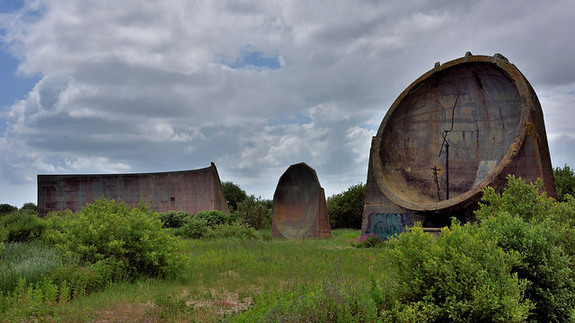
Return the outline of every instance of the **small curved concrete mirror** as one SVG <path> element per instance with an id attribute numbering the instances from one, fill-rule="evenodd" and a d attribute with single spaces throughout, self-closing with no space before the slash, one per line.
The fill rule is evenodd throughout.
<path id="1" fill-rule="evenodd" d="M 316 171 L 304 163 L 298 163 L 290 166 L 280 178 L 274 195 L 273 202 L 272 237 L 277 238 L 298 239 L 332 237 L 328 216 L 324 189 L 320 186 Z"/>

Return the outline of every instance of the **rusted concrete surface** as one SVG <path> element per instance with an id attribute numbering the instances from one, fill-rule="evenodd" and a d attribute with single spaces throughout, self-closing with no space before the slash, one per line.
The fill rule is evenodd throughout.
<path id="1" fill-rule="evenodd" d="M 202 210 L 220 210 L 229 214 L 227 205 L 215 164 L 211 162 L 211 166 L 203 169 L 184 171 L 153 173 L 125 174 L 71 175 L 38 175 L 38 211 L 40 216 L 44 216 L 50 211 L 68 209 L 74 211 L 78 211 L 86 205 L 101 197 L 123 201 L 129 204 L 136 204 L 141 200 L 149 201 L 152 208 L 159 212 L 173 211 L 183 211 L 194 214 Z"/>
<path id="2" fill-rule="evenodd" d="M 468 53 L 464 57 L 436 66 L 407 87 L 388 110 L 372 143 L 368 173 L 366 201 L 363 217 L 362 230 L 367 233 L 376 222 L 375 218 L 389 222 L 385 227 L 389 229 L 383 236 L 399 232 L 418 221 L 429 227 L 448 224 L 452 215 L 469 221 L 484 188 L 489 185 L 500 191 L 506 184 L 506 175 L 512 174 L 531 181 L 541 177 L 548 195 L 555 196 L 555 188 L 542 111 L 535 92 L 520 71 L 504 57 L 498 54 L 491 56 L 475 56 Z"/>
<path id="3" fill-rule="evenodd" d="M 332 237 L 331 233 L 324 190 L 321 187 L 316 172 L 305 163 L 298 163 L 290 166 L 280 178 L 274 196 L 273 201 L 272 238 L 285 238 L 294 239 L 327 237 Z"/>

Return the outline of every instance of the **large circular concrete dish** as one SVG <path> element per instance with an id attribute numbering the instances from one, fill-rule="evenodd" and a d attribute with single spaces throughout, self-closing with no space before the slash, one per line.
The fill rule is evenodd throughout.
<path id="1" fill-rule="evenodd" d="M 389 200 L 405 209 L 429 212 L 444 210 L 472 202 L 476 202 L 481 191 L 503 175 L 504 171 L 516 159 L 534 115 L 542 115 L 540 104 L 531 86 L 517 68 L 501 55 L 487 56 L 473 56 L 469 52 L 466 56 L 435 67 L 407 87 L 395 101 L 383 119 L 373 143 L 373 151 L 370 161 L 378 186 Z"/>

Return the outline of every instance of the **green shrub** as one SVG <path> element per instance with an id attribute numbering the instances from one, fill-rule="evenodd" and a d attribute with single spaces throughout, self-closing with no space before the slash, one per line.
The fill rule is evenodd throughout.
<path id="1" fill-rule="evenodd" d="M 497 194 L 493 188 L 487 187 L 483 192 L 482 202 L 480 204 L 480 210 L 476 211 L 477 218 L 485 218 L 491 215 L 496 215 L 500 212 L 505 211 L 521 217 L 527 221 L 534 219 L 544 219 L 551 215 L 548 211 L 558 204 L 552 198 L 548 198 L 544 192 L 541 178 L 532 183 L 526 183 L 520 178 L 516 178 L 511 175 L 507 177 L 508 185 L 502 194 Z"/>
<path id="2" fill-rule="evenodd" d="M 363 210 L 366 192 L 366 185 L 361 183 L 359 184 L 350 186 L 345 192 L 339 194 L 335 194 L 327 198 L 327 206 L 330 223 L 332 229 L 341 228 L 347 228 L 360 229 L 363 215 Z"/>
<path id="3" fill-rule="evenodd" d="M 573 264 L 573 258 L 575 230 L 572 223 L 575 218 L 575 204 L 572 197 L 568 196 L 565 203 L 559 203 L 541 193 L 542 187 L 541 181 L 529 184 L 513 177 L 508 177 L 508 187 L 500 196 L 491 189 L 486 189 L 481 207 L 475 214 L 481 221 L 483 229 L 491 233 L 503 250 L 518 253 L 520 262 L 512 268 L 519 278 L 527 280 L 529 284 L 526 290 L 526 296 L 536 305 L 528 320 L 540 322 L 558 322 L 575 321 L 575 288 Z"/>
<path id="4" fill-rule="evenodd" d="M 209 211 L 201 211 L 194 215 L 193 218 L 198 219 L 202 219 L 206 221 L 208 226 L 212 228 L 217 225 L 222 224 L 229 224 L 232 222 L 232 218 L 230 215 L 218 210 L 213 210 Z"/>
<path id="5" fill-rule="evenodd" d="M 513 272 L 517 273 L 518 277 L 529 282 L 525 295 L 529 299 L 534 303 L 535 307 L 530 315 L 529 320 L 537 322 L 575 322 L 575 283 L 572 277 L 573 273 L 570 267 L 570 258 L 563 250 L 560 239 L 560 233 L 554 229 L 555 225 L 550 219 L 539 223 L 530 223 L 517 216 L 504 212 L 498 216 L 482 220 L 482 228 L 493 234 L 501 248 L 507 251 L 518 253 L 521 261 L 512 268 Z"/>
<path id="6" fill-rule="evenodd" d="M 183 226 L 186 222 L 186 220 L 189 216 L 187 212 L 181 211 L 170 211 L 159 214 L 159 218 L 162 223 L 162 227 L 165 228 L 179 228 Z"/>
<path id="7" fill-rule="evenodd" d="M 340 278 L 325 279 L 321 284 L 317 285 L 304 284 L 276 292 L 264 293 L 256 298 L 253 305 L 245 311 L 230 318 L 230 322 L 380 322 L 376 304 L 370 293 L 365 292 L 370 288 L 363 283 L 347 281 Z"/>
<path id="8" fill-rule="evenodd" d="M 30 242 L 41 237 L 45 229 L 45 223 L 35 214 L 28 212 L 12 212 L 10 214 L 0 218 L 0 230 L 3 232 L 0 235 L 0 241 L 9 242 Z"/>
<path id="9" fill-rule="evenodd" d="M 436 239 L 416 225 L 411 231 L 390 239 L 384 251 L 384 258 L 390 265 L 389 277 L 395 280 L 394 287 L 384 291 L 389 294 L 387 303 L 383 305 L 382 315 L 384 320 L 398 322 L 491 322 L 495 321 L 516 322 L 523 322 L 528 315 L 532 305 L 523 296 L 526 286 L 526 282 L 519 280 L 511 270 L 519 261 L 517 254 L 503 251 L 485 230 L 481 230 L 475 225 L 461 225 L 455 221 L 451 229 L 445 228 Z"/>
<path id="10" fill-rule="evenodd" d="M 64 213 L 64 217 L 50 220 L 53 227 L 49 235 L 51 241 L 57 241 L 66 255 L 71 256 L 78 255 L 83 263 L 93 264 L 105 259 L 111 259 L 116 265 L 121 267 L 128 277 L 134 278 L 138 276 L 163 276 L 176 269 L 178 262 L 176 239 L 168 232 L 162 229 L 160 221 L 155 218 L 155 213 L 142 203 L 134 207 L 130 207 L 124 203 L 117 203 L 113 200 L 98 199 L 77 213 Z"/>
<path id="11" fill-rule="evenodd" d="M 205 239 L 227 239 L 250 240 L 262 240 L 262 236 L 253 228 L 245 224 L 239 223 L 232 224 L 223 224 L 217 225 L 212 229 L 208 230 L 203 237 Z"/>
<path id="12" fill-rule="evenodd" d="M 185 237 L 193 239 L 200 239 L 205 235 L 209 228 L 207 220 L 203 218 L 193 217 L 186 221 L 186 222 L 182 227 L 181 234 Z"/>
<path id="13" fill-rule="evenodd" d="M 252 227 L 257 230 L 269 228 L 271 227 L 272 210 L 273 202 L 270 200 L 266 200 L 257 198 L 253 195 L 248 196 L 241 202 L 237 204 L 237 210 L 235 213 L 238 219 L 243 222 L 250 225 Z"/>

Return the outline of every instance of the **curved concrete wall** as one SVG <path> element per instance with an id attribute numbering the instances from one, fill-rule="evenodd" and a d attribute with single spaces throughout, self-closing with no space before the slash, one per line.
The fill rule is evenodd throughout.
<path id="1" fill-rule="evenodd" d="M 272 237 L 279 238 L 299 239 L 306 238 L 331 237 L 331 233 L 324 190 L 320 185 L 315 170 L 304 163 L 298 163 L 290 166 L 280 178 L 274 195 L 273 204 L 272 233 Z"/>
<path id="2" fill-rule="evenodd" d="M 80 210 L 87 204 L 101 197 L 123 201 L 129 204 L 136 204 L 142 199 L 150 202 L 152 208 L 158 212 L 175 211 L 184 211 L 192 215 L 203 210 L 219 210 L 229 213 L 227 205 L 215 164 L 211 162 L 211 166 L 203 169 L 183 171 L 151 173 L 78 175 L 38 175 L 38 211 L 40 216 L 44 216 L 51 211 L 68 209 L 75 212 Z"/>

